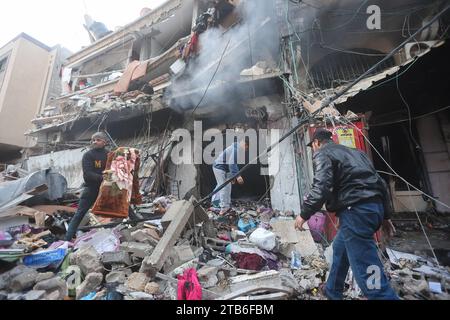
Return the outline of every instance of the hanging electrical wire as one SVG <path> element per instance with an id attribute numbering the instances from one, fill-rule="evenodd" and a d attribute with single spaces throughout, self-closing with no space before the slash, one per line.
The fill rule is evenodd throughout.
<path id="1" fill-rule="evenodd" d="M 383 63 L 389 59 L 400 50 L 415 36 L 424 30 L 428 28 L 446 12 L 450 7 L 450 5 L 448 5 L 423 26 L 395 48 L 385 57 L 371 67 L 351 83 L 332 95 L 332 96 L 322 101 L 322 106 L 312 113 L 311 112 L 311 117 L 315 117 L 317 115 L 336 100 L 343 95 L 355 85 L 379 67 Z M 255 163 L 260 157 L 269 153 L 279 144 L 299 129 L 303 125 L 308 121 L 298 121 L 300 122 L 296 125 L 275 143 L 268 148 L 249 163 Z M 199 205 L 209 199 L 213 195 L 223 189 L 226 185 L 230 183 L 250 167 L 247 163 L 241 170 L 231 177 L 205 197 L 199 201 L 196 205 Z"/>
<path id="2" fill-rule="evenodd" d="M 412 120 L 414 120 L 427 117 L 434 114 L 441 112 L 450 108 L 450 106 L 445 106 L 447 107 L 440 108 L 434 111 L 420 115 L 415 117 L 397 120 L 396 121 L 377 123 L 371 123 L 370 126 L 373 127 L 379 126 L 383 126 L 387 125 L 400 123 Z"/>

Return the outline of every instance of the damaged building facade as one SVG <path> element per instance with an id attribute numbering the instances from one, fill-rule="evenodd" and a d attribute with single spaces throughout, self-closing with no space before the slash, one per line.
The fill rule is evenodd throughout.
<path id="1" fill-rule="evenodd" d="M 150 191 L 157 182 L 157 192 L 173 194 L 183 199 L 186 195 L 205 196 L 214 189 L 215 181 L 210 166 L 189 164 L 173 165 L 169 156 L 176 139 L 171 134 L 178 128 L 194 129 L 194 120 L 202 121 L 202 129 L 279 129 L 282 135 L 302 117 L 313 111 L 323 99 L 360 75 L 392 50 L 408 34 L 418 29 L 441 7 L 439 2 L 406 1 L 401 5 L 386 5 L 383 1 L 369 4 L 383 8 L 380 18 L 382 31 L 368 29 L 368 22 L 372 16 L 367 11 L 369 3 L 358 6 L 354 1 L 310 5 L 288 1 L 262 2 L 256 5 L 249 1 L 220 1 L 213 7 L 206 1 L 169 1 L 119 30 L 105 36 L 67 59 L 63 73 L 64 94 L 51 103 L 54 109 L 33 120 L 36 127 L 27 134 L 38 139 L 38 147 L 28 153 L 28 169 L 47 165 L 52 158 L 71 159 L 59 163 L 75 170 L 90 136 L 95 131 L 105 129 L 117 143 L 132 142 L 145 152 L 145 163 L 140 169 Z M 312 132 L 311 126 L 331 125 L 336 139 L 343 139 L 347 145 L 363 149 L 371 155 L 378 170 L 391 172 L 382 159 L 388 159 L 400 177 L 384 175 L 389 184 L 395 211 L 424 211 L 432 207 L 444 213 L 449 209 L 431 201 L 402 181 L 401 177 L 444 203 L 449 203 L 448 111 L 446 105 L 445 83 L 439 79 L 447 71 L 440 67 L 426 65 L 446 56 L 445 18 L 440 20 L 354 88 L 314 121 L 279 146 L 281 158 L 273 176 L 259 175 L 261 164 L 255 164 L 244 175 L 248 183 L 234 188 L 233 197 L 270 198 L 274 209 L 300 211 L 300 198 L 308 191 L 312 176 L 311 155 L 304 144 Z M 338 116 L 349 111 L 358 118 L 350 121 Z M 413 93 L 427 96 L 432 91 L 434 101 L 423 101 Z M 203 151 L 204 146 L 193 143 L 194 153 Z M 72 186 L 80 185 L 80 174 L 72 173 L 77 180 Z M 424 82 L 415 81 L 416 91 L 408 81 L 419 78 Z M 394 101 L 383 101 L 373 96 L 388 97 Z M 372 151 L 371 142 L 381 154 Z M 416 71 L 420 77 L 404 70 Z"/>
<path id="2" fill-rule="evenodd" d="M 324 211 L 313 218 L 324 223 L 323 235 L 294 230 L 292 218 L 300 213 L 302 200 L 309 190 L 313 178 L 312 151 L 306 145 L 317 127 L 328 127 L 336 142 L 365 151 L 388 184 L 394 212 L 444 215 L 450 211 L 450 142 L 448 81 L 443 81 L 447 73 L 449 11 L 386 61 L 318 114 L 314 113 L 333 95 L 366 72 L 445 7 L 445 1 L 406 0 L 393 2 L 378 0 L 369 1 L 215 0 L 169 0 L 157 8 L 142 11 L 140 17 L 114 32 L 94 30 L 94 20 L 86 17 L 86 27 L 93 43 L 65 59 L 60 75 L 62 93 L 46 102 L 32 122 L 33 127 L 24 134 L 36 144 L 24 148 L 19 176 L 38 171 L 63 175 L 71 195 L 79 194 L 83 183 L 81 161 L 90 144 L 92 133 L 103 131 L 110 137 L 112 150 L 123 146 L 139 149 L 139 188 L 145 202 L 136 208 L 142 214 L 165 214 L 157 224 L 146 223 L 142 229 L 122 228 L 120 243 L 116 231 L 81 229 L 89 232 L 78 239 L 69 269 L 86 275 L 84 282 L 78 281 L 75 297 L 82 298 L 103 282 L 101 263 L 111 269 L 104 281 L 126 283 L 130 299 L 152 299 L 158 285 L 153 280 L 173 281 L 177 270 L 196 259 L 201 268 L 198 273 L 204 287 L 203 298 L 232 299 L 251 295 L 262 286 L 270 292 L 258 298 L 281 299 L 292 297 L 294 288 L 298 298 L 318 297 L 317 288 L 325 279 L 327 264 L 322 257 L 328 255 L 316 243 L 331 242 L 336 232 L 334 213 Z M 211 143 L 220 140 L 227 146 L 228 132 L 249 136 L 254 143 L 246 156 L 247 170 L 242 173 L 244 185 L 233 185 L 232 197 L 240 229 L 196 204 L 193 199 L 203 199 L 215 189 L 216 183 L 211 164 L 204 159 L 204 154 L 215 156 L 222 150 L 211 150 Z M 276 248 L 298 279 L 272 268 L 256 274 L 247 271 L 283 264 L 272 251 Z M 53 229 L 64 229 L 63 208 L 36 208 L 52 216 Z M 207 256 L 208 249 L 235 254 L 236 268 L 219 256 Z M 402 254 L 390 249 L 388 260 L 404 267 Z M 272 231 L 253 237 L 255 219 Z M 247 237 L 259 246 L 249 249 L 233 242 Z M 261 238 L 275 239 L 274 233 L 283 246 L 262 244 Z M 224 290 L 217 285 L 225 279 L 224 270 L 233 274 Z M 444 297 L 450 276 L 440 272 Z M 35 220 L 44 223 L 38 213 L 19 208 L 23 215 L 35 215 Z M 300 123 L 304 124 L 280 143 L 275 142 Z M 412 289 L 402 289 L 404 297 L 417 297 Z M 400 284 L 407 281 L 398 269 L 394 275 Z M 203 238 L 198 240 L 196 225 L 202 223 Z M 304 267 L 294 254 L 296 250 L 302 253 Z M 137 260 L 140 265 L 134 273 L 128 272 Z M 127 266 L 128 270 L 114 270 L 114 264 Z M 350 281 L 350 297 L 358 291 Z M 264 150 L 276 143 L 276 147 L 266 156 Z M 417 257 L 407 256 L 407 260 L 417 263 Z M 72 203 L 77 199 L 65 199 L 61 202 Z M 81 250 L 84 243 L 93 247 Z M 254 160 L 252 154 L 263 155 Z M 95 263 L 86 263 L 90 256 Z M 101 251 L 102 261 L 96 261 Z"/>

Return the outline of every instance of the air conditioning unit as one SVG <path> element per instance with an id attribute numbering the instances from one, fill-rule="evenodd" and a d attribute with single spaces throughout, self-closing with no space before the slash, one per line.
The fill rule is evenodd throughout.
<path id="1" fill-rule="evenodd" d="M 438 41 L 421 41 L 417 42 L 413 42 L 405 44 L 405 51 L 406 59 L 408 60 L 413 58 L 427 50 L 434 46 Z"/>

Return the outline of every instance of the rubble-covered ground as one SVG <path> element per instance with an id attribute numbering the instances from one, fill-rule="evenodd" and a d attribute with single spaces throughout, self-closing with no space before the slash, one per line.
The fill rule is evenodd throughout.
<path id="1" fill-rule="evenodd" d="M 51 205 L 30 207 L 18 206 L 10 209 L 8 217 L 18 219 L 19 225 L 1 223 L 0 240 L 0 299 L 17 300 L 110 300 L 245 299 L 251 300 L 268 299 L 294 299 L 317 300 L 325 299 L 321 291 L 329 269 L 331 248 L 324 231 L 313 239 L 313 230 L 295 231 L 293 212 L 281 212 L 271 209 L 268 202 L 236 201 L 232 211 L 220 217 L 219 210 L 196 205 L 195 199 L 178 201 L 172 196 L 155 198 L 145 197 L 143 204 L 134 208 L 136 214 L 131 220 L 107 219 L 90 214 L 74 243 L 62 241 L 69 221 L 75 210 L 76 201 L 62 206 Z M 399 231 L 387 248 L 379 248 L 392 284 L 402 299 L 449 299 L 448 291 L 450 276 L 448 265 L 448 224 L 435 222 L 436 231 L 430 222 L 425 225 L 439 256 L 439 266 L 434 262 L 421 232 L 413 219 L 395 221 Z M 350 272 L 347 278 L 346 299 L 364 299 Z"/>

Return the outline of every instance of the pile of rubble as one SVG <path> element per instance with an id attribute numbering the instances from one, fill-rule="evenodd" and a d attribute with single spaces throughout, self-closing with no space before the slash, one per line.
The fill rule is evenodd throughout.
<path id="1" fill-rule="evenodd" d="M 29 207 L 22 205 L 12 206 L 19 200 L 9 200 L 6 210 L 0 210 L 0 299 L 17 300 L 79 300 L 138 300 L 215 299 L 221 300 L 242 299 L 252 300 L 269 299 L 295 299 L 316 300 L 325 299 L 320 288 L 325 283 L 331 262 L 332 250 L 324 235 L 314 237 L 315 227 L 300 232 L 294 228 L 294 213 L 271 210 L 267 202 L 235 202 L 232 210 L 222 217 L 217 208 L 204 209 L 193 197 L 189 200 L 178 200 L 172 196 L 154 198 L 144 197 L 144 203 L 133 207 L 135 218 L 122 220 L 87 215 L 74 243 L 63 241 L 69 221 L 76 210 L 76 198 L 70 205 L 40 205 Z M 387 271 L 397 292 L 403 299 L 448 299 L 449 271 L 424 258 L 387 249 L 389 265 Z M 347 289 L 345 295 L 348 299 L 362 299 L 361 293 L 350 272 L 347 278 Z"/>
<path id="2" fill-rule="evenodd" d="M 323 282 L 327 267 L 318 247 L 308 231 L 295 231 L 293 215 L 277 212 L 267 207 L 240 203 L 227 216 L 219 216 L 214 209 L 205 210 L 192 199 L 179 201 L 169 196 L 154 199 L 134 208 L 139 220 L 102 219 L 91 215 L 87 225 L 81 228 L 74 243 L 63 241 L 65 230 L 76 208 L 61 206 L 14 207 L 14 212 L 23 218 L 18 226 L 2 226 L 0 242 L 0 259 L 3 272 L 0 277 L 0 299 L 22 300 L 51 299 L 83 299 L 87 300 L 110 299 L 143 300 L 180 299 L 179 283 L 189 270 L 197 282 L 200 289 L 199 299 L 232 299 L 245 297 L 250 299 L 280 299 L 293 298 L 302 293 L 310 292 Z"/>

